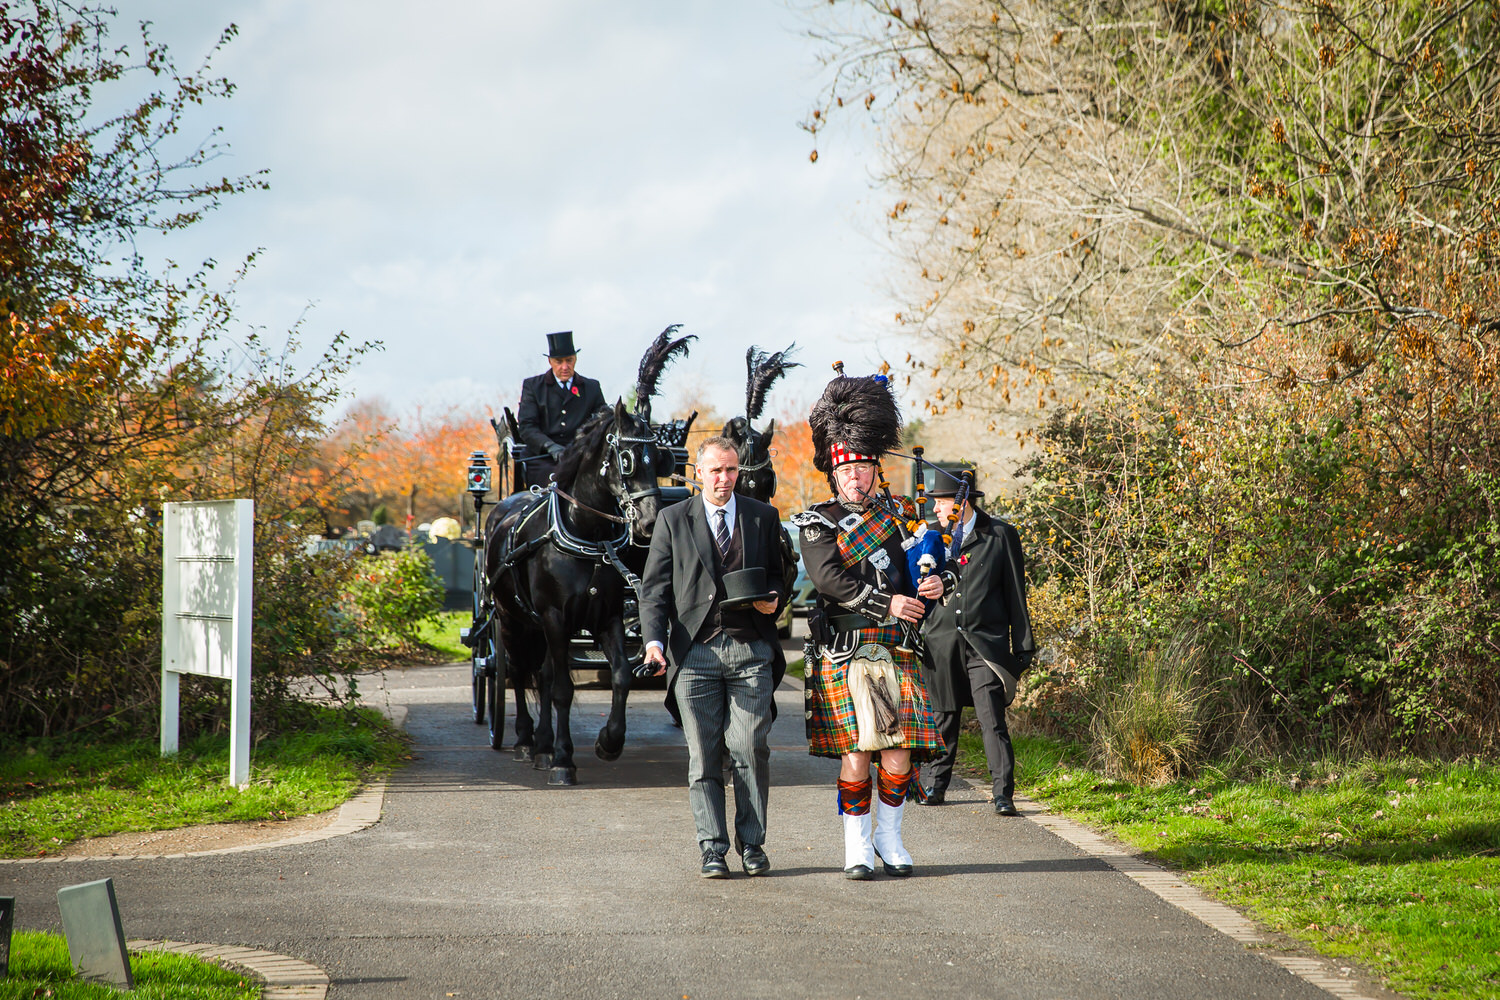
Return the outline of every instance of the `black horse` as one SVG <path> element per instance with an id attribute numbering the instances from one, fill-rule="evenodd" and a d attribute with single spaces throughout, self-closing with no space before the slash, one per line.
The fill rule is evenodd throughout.
<path id="1" fill-rule="evenodd" d="M 495 606 L 496 649 L 505 653 L 490 705 L 493 746 L 500 747 L 505 680 L 516 689 L 516 760 L 531 760 L 537 769 L 551 768 L 550 784 L 571 785 L 577 781 L 569 719 L 573 696 L 570 661 L 571 640 L 586 629 L 609 661 L 613 696 L 609 717 L 596 738 L 595 754 L 607 761 L 619 758 L 625 741 L 625 708 L 632 677 L 624 628 L 628 587 L 634 576 L 620 556 L 628 546 L 647 546 L 662 499 L 657 480 L 675 468 L 675 454 L 656 443 L 646 406 L 662 368 L 675 353 L 685 352 L 690 337 L 671 343 L 669 327 L 643 359 L 634 414 L 620 402 L 584 425 L 560 459 L 551 486 L 513 495 L 498 503 L 486 518 L 486 576 Z M 522 689 L 533 688 L 538 694 L 538 719 L 533 723 Z"/>
<path id="2" fill-rule="evenodd" d="M 795 343 L 783 351 L 768 355 L 752 345 L 746 353 L 747 379 L 746 416 L 734 418 L 724 425 L 721 435 L 736 443 L 740 470 L 735 491 L 769 504 L 776 491 L 776 476 L 772 461 L 771 447 L 775 432 L 775 420 L 770 421 L 763 430 L 757 431 L 751 423 L 763 413 L 766 393 L 787 370 L 802 365 L 788 360 L 795 347 Z M 787 530 L 782 528 L 783 566 L 783 593 L 791 594 L 796 580 L 798 558 Z"/>

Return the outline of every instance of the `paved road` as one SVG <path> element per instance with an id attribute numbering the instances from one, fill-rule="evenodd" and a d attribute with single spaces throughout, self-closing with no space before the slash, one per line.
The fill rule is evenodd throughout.
<path id="1" fill-rule="evenodd" d="M 547 788 L 545 774 L 490 750 L 469 716 L 466 666 L 390 671 L 377 695 L 406 707 L 418 759 L 390 779 L 382 822 L 360 833 L 314 844 L 214 857 L 0 867 L 0 894 L 17 896 L 19 926 L 57 928 L 56 891 L 62 885 L 113 876 L 127 936 L 237 944 L 303 958 L 328 970 L 333 998 L 517 997 L 724 998 L 852 997 L 1183 998 L 1318 998 L 1329 996 L 1207 927 L 1030 821 L 996 819 L 979 793 L 968 789 L 945 807 L 909 810 L 905 837 L 918 866 L 915 878 L 858 883 L 841 878 L 841 837 L 834 802 L 835 763 L 809 757 L 803 750 L 800 689 L 782 687 L 773 742 L 769 877 L 703 881 L 684 788 L 686 751 L 661 706 L 660 691 L 638 692 L 631 701 L 626 755 L 609 765 L 591 756 L 592 739 L 607 710 L 607 691 L 582 691 L 574 739 L 584 751 L 575 788 Z"/>

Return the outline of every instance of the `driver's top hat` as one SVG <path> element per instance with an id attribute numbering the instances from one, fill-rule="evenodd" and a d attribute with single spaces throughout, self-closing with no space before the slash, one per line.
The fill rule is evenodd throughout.
<path id="1" fill-rule="evenodd" d="M 939 467 L 932 485 L 927 490 L 927 496 L 934 499 L 956 497 L 964 483 L 968 484 L 967 499 L 972 500 L 985 497 L 983 491 L 977 488 L 976 470 L 971 466 L 961 466 Z"/>
<path id="2" fill-rule="evenodd" d="M 562 358 L 575 355 L 579 352 L 574 348 L 572 330 L 547 334 L 548 347 L 547 356 L 551 358 Z"/>

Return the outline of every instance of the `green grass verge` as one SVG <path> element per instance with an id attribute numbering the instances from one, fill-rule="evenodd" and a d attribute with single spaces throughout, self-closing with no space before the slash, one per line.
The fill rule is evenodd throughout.
<path id="1" fill-rule="evenodd" d="M 439 654 L 447 662 L 467 662 L 471 656 L 471 651 L 459 641 L 459 630 L 470 625 L 473 617 L 470 611 L 441 612 L 435 619 L 427 619 L 419 626 L 418 639 L 420 643 L 435 654 Z"/>
<path id="2" fill-rule="evenodd" d="M 12 940 L 9 977 L 0 980 L 0 1000 L 30 1000 L 39 996 L 56 1000 L 118 1000 L 123 994 L 112 987 L 80 981 L 73 972 L 65 939 L 58 935 L 18 930 Z M 129 956 L 135 989 L 128 995 L 143 1000 L 254 1000 L 262 995 L 262 987 L 247 976 L 190 956 L 150 951 L 133 953 Z"/>
<path id="3" fill-rule="evenodd" d="M 1415 996 L 1476 1000 L 1500 999 L 1500 767 L 1483 763 L 1445 763 L 1414 760 L 1311 763 L 1207 768 L 1193 780 L 1145 789 L 1105 778 L 1081 765 L 1082 751 L 1047 739 L 1015 738 L 1018 790 L 1091 827 L 1107 830 L 1122 841 L 1184 873 L 1199 887 L 1322 953 L 1362 964 L 1395 990 Z M 959 764 L 984 775 L 983 751 L 977 733 L 964 733 Z"/>
<path id="4" fill-rule="evenodd" d="M 378 713 L 368 710 L 352 712 L 308 705 L 308 718 L 294 730 L 258 741 L 251 751 L 251 781 L 243 790 L 227 785 L 229 750 L 227 735 L 203 737 L 184 745 L 178 754 L 163 759 L 154 740 L 92 745 L 79 741 L 31 741 L 0 750 L 0 857 L 39 857 L 77 839 L 122 832 L 161 830 L 202 823 L 280 819 L 324 811 L 344 803 L 367 776 L 393 767 L 405 752 L 406 741 Z"/>

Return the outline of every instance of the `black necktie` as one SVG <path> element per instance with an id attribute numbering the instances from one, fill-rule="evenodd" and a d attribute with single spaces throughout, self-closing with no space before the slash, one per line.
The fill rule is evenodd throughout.
<path id="1" fill-rule="evenodd" d="M 727 557 L 730 545 L 730 534 L 727 526 L 725 510 L 721 508 L 716 511 L 715 525 L 714 529 L 715 539 L 721 558 Z"/>

